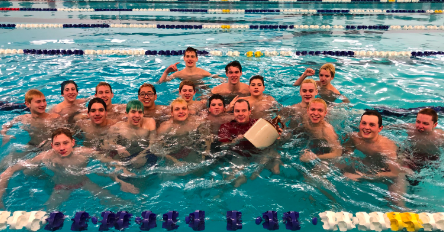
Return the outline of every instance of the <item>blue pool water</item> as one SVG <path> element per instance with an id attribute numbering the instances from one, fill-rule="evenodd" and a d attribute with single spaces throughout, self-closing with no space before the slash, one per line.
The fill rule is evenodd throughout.
<path id="1" fill-rule="evenodd" d="M 228 164 L 213 164 L 209 162 L 183 169 L 161 167 L 141 172 L 138 180 L 144 187 L 138 195 L 122 193 L 117 184 L 93 173 L 104 170 L 97 162 L 90 165 L 90 178 L 104 188 L 129 202 L 124 205 L 103 205 L 88 192 L 79 189 L 58 209 L 70 216 L 81 209 L 94 214 L 107 209 L 129 211 L 138 215 L 145 210 L 151 210 L 159 215 L 173 209 L 180 212 L 180 231 L 187 230 L 183 217 L 195 210 L 205 210 L 207 219 L 206 231 L 225 231 L 225 214 L 229 209 L 243 212 L 244 231 L 256 231 L 259 227 L 254 224 L 254 218 L 268 210 L 278 211 L 279 215 L 290 210 L 299 211 L 303 230 L 322 230 L 321 226 L 310 225 L 311 218 L 326 210 L 356 212 L 391 211 L 386 185 L 378 183 L 354 182 L 345 179 L 339 171 L 334 169 L 322 179 L 307 182 L 311 166 L 300 163 L 299 154 L 307 145 L 296 138 L 286 144 L 279 150 L 284 164 L 279 175 L 273 175 L 265 169 L 260 177 L 236 189 L 222 175 Z M 0 29 L 0 49 L 116 49 L 177 50 L 191 46 L 205 50 L 236 50 L 242 52 L 263 50 L 353 50 L 398 51 L 427 50 L 442 50 L 442 31 L 398 31 L 349 33 L 342 30 L 325 33 L 305 31 L 246 31 L 238 32 L 167 30 L 140 28 L 108 28 L 104 29 Z M 306 68 L 317 69 L 327 61 L 336 65 L 336 76 L 332 84 L 351 100 L 351 106 L 340 106 L 329 112 L 328 117 L 340 138 L 357 129 L 361 110 L 375 106 L 406 108 L 425 106 L 444 106 L 444 89 L 443 56 L 424 58 L 366 58 L 307 56 L 249 58 L 242 56 L 237 58 L 243 66 L 242 82 L 247 82 L 251 76 L 259 74 L 265 77 L 266 91 L 285 107 L 300 102 L 298 89 L 291 85 Z M 179 56 L 123 56 L 117 55 L 79 56 L 0 55 L 0 101 L 24 102 L 24 93 L 31 88 L 40 89 L 46 96 L 49 106 L 62 102 L 59 83 L 68 79 L 74 79 L 79 86 L 79 98 L 91 97 L 99 80 L 112 84 L 115 95 L 113 102 L 123 104 L 137 97 L 137 90 L 142 83 L 155 83 L 169 64 L 181 61 Z M 364 25 L 444 25 L 444 15 L 373 15 L 343 16 L 226 15 L 132 12 L 0 12 L 1 23 L 130 23 L 199 24 L 206 23 L 235 24 Z M 195 5 L 182 3 L 158 4 L 101 2 L 97 3 L 55 2 L 12 2 L 0 2 L 0 7 L 31 7 L 152 8 L 233 8 L 376 9 L 443 9 L 441 3 L 372 4 L 209 4 Z M 51 193 L 51 184 L 46 180 L 19 174 L 12 179 L 3 200 L 9 211 L 41 209 Z M 439 169 L 420 172 L 425 179 L 420 185 L 408 188 L 405 199 L 407 208 L 417 212 L 443 212 L 444 201 L 441 195 L 444 184 L 441 164 Z M 14 151 L 23 151 L 29 136 L 17 126 L 9 131 L 17 137 L 12 142 L 0 148 L 0 158 Z M 167 83 L 157 84 L 158 104 L 167 105 L 178 96 L 178 79 Z M 224 74 L 224 67 L 233 57 L 199 57 L 198 67 L 203 67 L 211 73 Z M 402 147 L 406 138 L 405 132 L 384 129 L 382 133 Z M 384 125 L 414 122 L 414 117 L 385 117 Z M 1 111 L 0 125 L 25 112 L 18 111 Z M 177 176 L 171 173 L 182 173 L 195 168 L 206 168 L 202 175 Z M 211 87 L 218 85 L 220 80 L 207 78 L 203 81 Z M 251 174 L 258 166 L 250 165 L 244 172 Z M 318 190 L 319 186 L 333 197 L 333 201 Z M 282 224 L 279 230 L 286 230 Z M 69 231 L 69 225 L 62 230 Z"/>

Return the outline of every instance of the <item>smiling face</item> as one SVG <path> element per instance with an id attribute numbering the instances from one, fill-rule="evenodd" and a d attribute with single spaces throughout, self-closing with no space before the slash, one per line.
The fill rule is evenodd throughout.
<path id="1" fill-rule="evenodd" d="M 69 137 L 64 134 L 59 134 L 54 137 L 51 144 L 53 150 L 57 152 L 60 156 L 64 157 L 68 156 L 72 153 L 75 143 L 74 139 L 70 139 Z"/>
<path id="2" fill-rule="evenodd" d="M 322 69 L 321 69 L 319 74 L 320 82 L 322 86 L 326 86 L 330 84 L 330 83 L 333 78 L 330 71 Z"/>
<path id="3" fill-rule="evenodd" d="M 252 111 L 248 109 L 248 104 L 245 102 L 239 102 L 234 104 L 234 114 L 235 120 L 239 123 L 243 124 L 244 123 L 248 123 L 250 118 L 251 112 Z"/>
<path id="4" fill-rule="evenodd" d="M 249 86 L 249 89 L 251 96 L 260 96 L 262 95 L 265 88 L 265 87 L 262 82 L 262 81 L 258 79 L 253 79 L 255 80 L 252 80 Z"/>
<path id="5" fill-rule="evenodd" d="M 143 117 L 143 110 L 141 109 L 135 109 L 133 108 L 127 113 L 128 123 L 135 126 L 139 126 L 141 124 Z"/>
<path id="6" fill-rule="evenodd" d="M 360 136 L 365 139 L 372 139 L 378 136 L 379 132 L 382 130 L 383 126 L 379 127 L 378 121 L 378 117 L 374 115 L 363 115 L 359 126 L 359 136 Z"/>
<path id="7" fill-rule="evenodd" d="M 196 93 L 192 86 L 184 85 L 180 91 L 179 93 L 182 99 L 183 99 L 187 102 L 188 102 L 192 101 L 195 94 Z"/>
<path id="8" fill-rule="evenodd" d="M 187 119 L 188 115 L 188 104 L 184 103 L 174 103 L 172 107 L 172 116 L 174 121 L 184 121 Z"/>
<path id="9" fill-rule="evenodd" d="M 302 97 L 302 101 L 308 104 L 311 100 L 315 98 L 315 97 L 318 93 L 318 91 L 313 83 L 302 83 L 300 89 L 300 96 Z"/>
<path id="10" fill-rule="evenodd" d="M 184 57 L 185 65 L 190 68 L 196 66 L 196 62 L 198 61 L 198 57 L 197 57 L 195 52 L 189 51 L 191 52 L 185 52 Z"/>
<path id="11" fill-rule="evenodd" d="M 34 96 L 31 101 L 32 102 L 25 102 L 25 105 L 30 109 L 31 113 L 37 114 L 41 114 L 45 113 L 47 104 L 46 99 L 44 96 Z"/>
<path id="12" fill-rule="evenodd" d="M 78 94 L 78 92 L 75 85 L 71 83 L 65 85 L 62 96 L 63 96 L 65 100 L 69 102 L 73 102 L 75 101 Z"/>
<path id="13" fill-rule="evenodd" d="M 216 116 L 224 112 L 225 108 L 224 109 L 223 101 L 219 99 L 213 99 L 210 104 L 209 108 L 209 112 L 213 115 Z"/>
<path id="14" fill-rule="evenodd" d="M 97 87 L 97 92 L 94 96 L 100 98 L 105 101 L 106 105 L 108 106 L 112 104 L 112 99 L 114 95 L 109 87 L 110 86 L 101 86 Z"/>
<path id="15" fill-rule="evenodd" d="M 234 85 L 240 82 L 240 78 L 242 74 L 242 73 L 239 69 L 239 68 L 233 66 L 229 66 L 231 67 L 228 67 L 228 72 L 227 70 L 226 74 L 229 80 L 229 83 Z"/>
<path id="16" fill-rule="evenodd" d="M 102 104 L 98 103 L 94 103 L 91 107 L 90 112 L 88 112 L 88 115 L 91 120 L 92 123 L 98 125 L 99 125 L 105 122 L 107 113 L 106 110 Z"/>
<path id="17" fill-rule="evenodd" d="M 432 117 L 431 115 L 422 114 L 418 114 L 416 120 L 415 126 L 417 131 L 421 133 L 426 132 L 431 132 L 437 126 L 437 122 L 435 123 L 433 122 Z"/>
<path id="18" fill-rule="evenodd" d="M 324 104 L 316 102 L 310 104 L 309 107 L 308 111 L 307 111 L 310 121 L 315 124 L 322 122 L 324 120 L 325 116 L 327 113 L 327 111 Z"/>
<path id="19" fill-rule="evenodd" d="M 157 100 L 157 95 L 155 94 L 154 93 L 152 88 L 150 87 L 142 87 L 138 96 L 138 100 L 141 101 L 144 106 L 144 107 L 148 108 L 152 107 L 155 103 L 156 98 Z"/>

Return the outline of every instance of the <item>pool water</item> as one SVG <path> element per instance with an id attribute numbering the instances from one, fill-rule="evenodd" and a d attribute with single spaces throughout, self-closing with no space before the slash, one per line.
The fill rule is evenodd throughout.
<path id="1" fill-rule="evenodd" d="M 229 181 L 224 180 L 224 172 L 229 164 L 207 162 L 181 169 L 162 166 L 139 173 L 140 178 L 131 181 L 143 186 L 140 194 L 135 195 L 121 192 L 118 186 L 109 179 L 95 174 L 107 170 L 96 162 L 91 163 L 89 177 L 97 184 L 129 202 L 124 205 L 102 205 L 94 195 L 79 189 L 58 209 L 71 217 L 76 211 L 85 210 L 91 214 L 101 212 L 107 209 L 128 211 L 138 215 L 146 209 L 160 215 L 170 210 L 177 210 L 180 214 L 180 231 L 185 230 L 184 216 L 196 210 L 206 210 L 206 231 L 225 231 L 225 214 L 229 209 L 243 212 L 244 230 L 253 232 L 259 228 L 253 220 L 267 210 L 278 211 L 279 219 L 284 211 L 299 211 L 303 230 L 321 231 L 323 227 L 310 225 L 311 218 L 326 210 L 355 212 L 392 211 L 391 203 L 387 198 L 387 185 L 377 183 L 348 181 L 336 168 L 321 178 L 311 178 L 310 170 L 313 166 L 299 162 L 299 155 L 307 146 L 306 141 L 296 137 L 279 148 L 283 164 L 280 176 L 264 170 L 259 178 L 235 189 Z M 413 31 L 347 32 L 341 30 L 332 32 L 306 31 L 218 31 L 133 28 L 103 28 L 99 29 L 0 29 L 0 49 L 116 49 L 183 50 L 189 46 L 204 50 L 241 51 L 289 50 L 294 51 L 352 50 L 389 51 L 442 50 L 442 31 Z M 235 59 L 239 60 L 243 67 L 242 83 L 257 74 L 265 76 L 266 92 L 285 107 L 300 102 L 299 90 L 291 85 L 306 68 L 317 69 L 326 62 L 335 63 L 336 73 L 333 85 L 351 100 L 351 105 L 336 106 L 327 116 L 340 138 L 357 129 L 362 109 L 380 106 L 407 108 L 426 106 L 444 106 L 444 87 L 443 56 L 420 58 L 364 58 L 292 55 L 292 57 L 272 57 L 250 58 L 243 56 L 237 58 L 203 56 L 199 58 L 198 66 L 217 74 L 224 75 L 224 65 Z M 115 55 L 81 56 L 3 55 L 0 58 L 0 101 L 22 103 L 27 90 L 33 88 L 42 90 L 50 106 L 61 102 L 60 82 L 73 78 L 79 86 L 79 98 L 87 98 L 94 94 L 94 88 L 101 80 L 112 84 L 114 95 L 113 103 L 124 104 L 136 98 L 139 86 L 144 83 L 156 83 L 166 67 L 182 59 L 177 56 L 125 56 Z M 209 23 L 226 24 L 368 25 L 444 25 L 443 15 L 336 15 L 332 16 L 306 15 L 221 15 L 160 12 L 0 12 L 1 23 L 134 23 L 195 24 Z M 244 8 L 364 9 L 442 9 L 442 3 L 368 4 L 212 4 L 161 3 L 77 2 L 25 2 L 8 1 L 0 3 L 0 7 L 157 8 Z M 3 200 L 9 211 L 41 209 L 51 193 L 52 185 L 45 179 L 20 174 L 12 178 Z M 442 172 L 444 168 L 442 164 L 437 170 L 425 170 L 419 175 L 426 178 L 417 186 L 410 186 L 404 196 L 407 208 L 416 212 L 439 212 L 444 210 L 444 201 L 441 195 L 444 184 Z M 6 157 L 9 153 L 23 151 L 30 136 L 16 125 L 9 131 L 17 138 L 0 149 L 0 157 Z M 157 104 L 167 105 L 178 96 L 178 79 L 167 83 L 156 84 Z M 381 132 L 402 147 L 407 136 L 405 132 L 385 129 Z M 415 116 L 399 117 L 384 117 L 384 125 L 415 122 Z M 1 111 L 0 124 L 6 123 L 24 111 Z M 207 78 L 203 80 L 210 88 L 218 85 L 220 80 Z M 202 174 L 178 175 L 195 169 L 203 169 Z M 252 164 L 245 169 L 247 176 L 256 170 L 257 165 Z M 184 68 L 183 61 L 177 68 Z M 285 230 L 285 226 L 281 224 L 280 230 Z M 65 225 L 64 231 L 70 228 Z"/>

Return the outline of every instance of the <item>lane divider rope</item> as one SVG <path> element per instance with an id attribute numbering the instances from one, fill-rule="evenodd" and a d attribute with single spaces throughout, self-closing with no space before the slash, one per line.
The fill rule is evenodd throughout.
<path id="1" fill-rule="evenodd" d="M 193 13 L 223 14 L 403 14 L 419 13 L 422 14 L 443 14 L 443 9 L 417 10 L 399 10 L 389 9 L 385 10 L 379 9 L 307 9 L 295 9 L 291 8 L 281 9 L 187 9 L 147 8 L 122 9 L 84 8 L 0 8 L 0 11 L 50 11 L 73 12 L 97 12 L 120 11 L 150 12 L 170 12 Z M 350 0 L 323 0 L 327 1 L 335 2 L 339 1 L 350 2 Z M 285 0 L 288 1 L 297 1 L 295 0 Z M 400 0 L 404 2 L 408 0 Z"/>
<path id="2" fill-rule="evenodd" d="M 284 50 L 278 51 L 274 50 L 258 51 L 249 51 L 242 53 L 239 51 L 228 51 L 226 52 L 218 50 L 204 51 L 206 50 L 199 50 L 198 55 L 204 56 L 208 55 L 213 56 L 236 56 L 257 57 L 288 56 L 318 56 L 322 55 L 326 56 L 361 57 L 390 58 L 395 57 L 426 57 L 430 56 L 443 55 L 444 51 L 296 51 Z M 30 55 L 136 55 L 138 56 L 149 55 L 177 56 L 185 54 L 183 50 L 159 50 L 125 49 L 117 50 L 119 49 L 99 50 L 89 50 L 39 49 L 0 49 L 0 54 L 3 55 L 25 54 Z"/>
<path id="3" fill-rule="evenodd" d="M 34 29 L 57 28 L 135 28 L 166 29 L 185 29 L 189 30 L 193 29 L 198 30 L 202 29 L 209 30 L 221 30 L 225 32 L 229 30 L 273 30 L 337 30 L 335 29 L 344 30 L 388 30 L 444 30 L 444 25 L 402 25 L 357 25 L 297 25 L 257 25 L 259 24 L 251 25 L 223 25 L 217 24 L 195 25 L 174 25 L 152 24 L 0 24 L 0 29 Z"/>

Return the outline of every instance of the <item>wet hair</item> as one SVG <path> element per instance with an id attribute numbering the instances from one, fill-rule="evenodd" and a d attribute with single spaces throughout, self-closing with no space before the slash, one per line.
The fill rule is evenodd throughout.
<path id="1" fill-rule="evenodd" d="M 215 100 L 221 100 L 223 104 L 224 109 L 225 108 L 225 104 L 224 99 L 221 95 L 217 94 L 213 94 L 208 100 L 208 107 L 210 107 L 212 101 Z"/>
<path id="2" fill-rule="evenodd" d="M 432 116 L 432 120 L 434 124 L 435 123 L 438 121 L 438 116 L 435 110 L 434 110 L 430 108 L 425 108 L 421 110 L 418 113 L 418 114 L 422 114 Z"/>
<path id="3" fill-rule="evenodd" d="M 361 116 L 361 120 L 362 122 L 362 118 L 364 115 L 377 116 L 378 118 L 378 124 L 380 128 L 382 125 L 382 117 L 380 113 L 378 111 L 374 110 L 368 110 Z"/>
<path id="4" fill-rule="evenodd" d="M 40 91 L 35 89 L 31 89 L 27 91 L 25 95 L 25 102 L 31 103 L 32 99 L 35 97 L 44 97 L 44 94 Z"/>
<path id="5" fill-rule="evenodd" d="M 234 106 L 238 103 L 246 102 L 248 107 L 249 112 L 250 110 L 250 105 L 248 101 L 244 99 L 238 99 L 234 104 Z M 233 108 L 234 110 L 234 107 Z"/>
<path id="6" fill-rule="evenodd" d="M 320 103 L 324 105 L 324 109 L 327 110 L 327 106 L 326 102 L 322 99 L 318 98 L 315 98 L 311 100 L 308 105 L 308 108 L 310 108 L 310 105 L 314 103 Z"/>
<path id="7" fill-rule="evenodd" d="M 98 87 L 102 86 L 106 86 L 110 88 L 111 93 L 113 93 L 112 88 L 110 84 L 106 82 L 100 82 L 96 87 L 95 91 L 95 95 L 96 93 L 97 95 Z"/>
<path id="8" fill-rule="evenodd" d="M 130 113 L 128 112 L 133 109 L 139 110 L 143 110 L 142 111 L 144 110 L 144 106 L 143 103 L 138 100 L 132 100 L 128 102 L 126 106 L 126 113 Z"/>
<path id="9" fill-rule="evenodd" d="M 145 87 L 149 87 L 153 89 L 152 90 L 155 96 L 156 94 L 156 90 L 154 86 L 154 85 L 146 83 L 145 83 L 141 85 L 138 91 L 138 96 L 140 93 L 141 89 Z"/>
<path id="10" fill-rule="evenodd" d="M 315 80 L 311 79 L 305 79 L 301 84 L 302 87 L 302 84 L 307 83 L 312 83 L 314 85 L 316 90 L 317 90 L 317 85 Z M 301 91 L 301 88 L 300 89 Z"/>
<path id="11" fill-rule="evenodd" d="M 179 92 L 182 90 L 183 86 L 187 85 L 188 86 L 192 86 L 194 92 L 196 91 L 195 89 L 195 85 L 193 81 L 189 80 L 184 80 L 180 83 L 179 88 Z"/>
<path id="12" fill-rule="evenodd" d="M 187 48 L 184 53 L 184 58 L 187 52 L 194 52 L 197 58 L 198 56 L 197 51 L 198 50 L 192 47 L 187 47 Z"/>
<path id="13" fill-rule="evenodd" d="M 264 86 L 265 86 L 264 82 L 264 78 L 263 77 L 259 75 L 254 75 L 256 76 L 251 77 L 249 81 L 250 86 L 251 84 L 251 82 L 256 79 L 261 80 L 261 81 L 263 85 Z"/>
<path id="14" fill-rule="evenodd" d="M 186 104 L 188 109 L 188 104 L 185 100 L 181 98 L 176 98 L 178 99 L 173 100 L 170 105 L 171 111 L 172 113 L 173 109 L 173 105 L 176 104 Z"/>
<path id="15" fill-rule="evenodd" d="M 93 104 L 95 103 L 99 103 L 102 104 L 106 111 L 107 106 L 106 108 L 106 104 L 103 99 L 99 98 L 93 98 L 88 104 L 88 110 L 87 112 L 89 113 Z"/>
<path id="16" fill-rule="evenodd" d="M 332 78 L 334 78 L 335 74 L 335 69 L 334 65 L 330 63 L 325 63 L 327 64 L 322 65 L 320 69 L 321 70 L 325 70 L 330 72 Z"/>
<path id="17" fill-rule="evenodd" d="M 66 80 L 68 81 L 63 81 L 61 84 L 61 93 L 63 96 L 65 86 L 68 84 L 74 84 L 75 86 L 76 91 L 78 92 L 78 87 L 76 83 L 72 80 Z"/>
<path id="18" fill-rule="evenodd" d="M 71 141 L 73 138 L 73 136 L 70 130 L 66 128 L 59 128 L 57 129 L 52 132 L 51 138 L 52 142 L 56 136 L 63 134 L 66 135 Z"/>
<path id="19" fill-rule="evenodd" d="M 239 69 L 241 73 L 242 71 L 242 67 L 240 63 L 238 62 L 240 61 L 233 61 L 229 63 L 228 63 L 225 68 L 225 71 L 227 74 L 229 67 L 235 67 Z"/>

